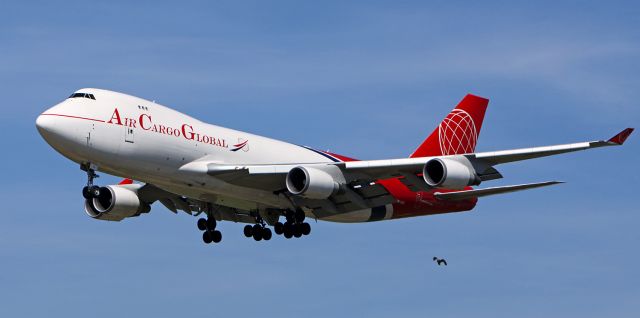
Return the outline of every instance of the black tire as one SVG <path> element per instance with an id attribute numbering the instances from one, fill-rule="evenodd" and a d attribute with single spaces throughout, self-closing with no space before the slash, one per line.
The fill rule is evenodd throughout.
<path id="1" fill-rule="evenodd" d="M 212 232 L 211 233 L 212 241 L 215 243 L 219 243 L 222 239 L 222 235 L 220 231 L 216 230 Z"/>
<path id="2" fill-rule="evenodd" d="M 271 229 L 267 228 L 263 228 L 262 232 L 262 236 L 265 241 L 267 241 L 271 239 L 272 237 L 272 233 Z"/>
<path id="3" fill-rule="evenodd" d="M 285 214 L 286 223 L 294 223 L 295 219 L 295 213 L 292 211 L 287 211 Z"/>
<path id="4" fill-rule="evenodd" d="M 213 241 L 212 235 L 210 231 L 204 231 L 202 236 L 204 243 L 209 244 Z"/>
<path id="5" fill-rule="evenodd" d="M 292 223 L 288 222 L 286 222 L 283 226 L 283 235 L 284 233 L 285 237 L 290 238 L 293 236 L 293 227 Z"/>
<path id="6" fill-rule="evenodd" d="M 211 231 L 215 230 L 217 223 L 215 218 L 211 217 L 209 217 L 206 222 L 207 228 L 207 229 Z"/>
<path id="7" fill-rule="evenodd" d="M 292 232 L 294 237 L 298 238 L 302 236 L 302 228 L 301 224 L 296 224 L 293 226 L 293 230 Z"/>
<path id="8" fill-rule="evenodd" d="M 89 189 L 90 195 L 94 198 L 95 198 L 99 197 L 100 193 L 100 187 L 96 186 L 91 186 Z"/>
<path id="9" fill-rule="evenodd" d="M 253 229 L 252 225 L 246 225 L 244 228 L 244 234 L 246 238 L 252 237 L 253 233 Z"/>
<path id="10" fill-rule="evenodd" d="M 92 198 L 91 195 L 90 190 L 89 192 L 89 188 L 90 187 L 86 186 L 84 187 L 83 187 L 82 191 L 82 195 L 86 200 L 87 198 L 87 200 Z"/>
<path id="11" fill-rule="evenodd" d="M 261 230 L 255 231 L 255 228 L 253 232 L 253 237 L 255 241 L 261 241 L 263 237 L 262 236 L 262 232 Z"/>
<path id="12" fill-rule="evenodd" d="M 197 226 L 200 231 L 205 231 L 207 228 L 207 223 L 206 219 L 202 218 L 199 218 L 197 222 Z"/>
<path id="13" fill-rule="evenodd" d="M 305 222 L 306 223 L 301 224 L 301 231 L 304 236 L 309 235 L 311 231 L 311 227 L 310 224 Z"/>
<path id="14" fill-rule="evenodd" d="M 295 213 L 295 218 L 298 223 L 302 223 L 305 219 L 306 216 L 305 215 L 304 211 L 301 209 L 297 209 Z"/>
<path id="15" fill-rule="evenodd" d="M 274 231 L 276 235 L 281 235 L 283 232 L 284 225 L 280 222 L 276 222 L 274 226 Z"/>

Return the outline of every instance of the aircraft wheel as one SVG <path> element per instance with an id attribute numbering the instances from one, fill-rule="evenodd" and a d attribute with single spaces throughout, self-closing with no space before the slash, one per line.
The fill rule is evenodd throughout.
<path id="1" fill-rule="evenodd" d="M 301 237 L 302 235 L 302 228 L 301 224 L 295 224 L 293 227 L 293 236 L 297 238 Z"/>
<path id="2" fill-rule="evenodd" d="M 252 225 L 246 225 L 244 228 L 244 234 L 246 238 L 252 237 L 253 233 L 253 229 Z"/>
<path id="3" fill-rule="evenodd" d="M 295 213 L 295 218 L 297 222 L 303 222 L 305 218 L 305 214 L 303 210 L 301 209 L 297 209 Z"/>
<path id="4" fill-rule="evenodd" d="M 262 231 L 258 230 L 256 232 L 255 228 L 253 232 L 253 237 L 255 241 L 259 241 L 262 240 L 263 236 L 262 238 Z"/>
<path id="5" fill-rule="evenodd" d="M 280 222 L 276 222 L 274 226 L 274 230 L 275 234 L 279 235 L 283 234 L 283 229 L 284 225 Z"/>
<path id="6" fill-rule="evenodd" d="M 197 222 L 197 226 L 200 231 L 205 231 L 207 228 L 207 223 L 206 219 L 202 218 L 199 218 Z"/>
<path id="7" fill-rule="evenodd" d="M 283 235 L 288 239 L 292 238 L 293 234 L 293 227 L 291 223 L 290 222 L 286 222 L 283 227 Z"/>
<path id="8" fill-rule="evenodd" d="M 262 233 L 263 239 L 266 241 L 270 240 L 272 237 L 272 231 L 268 228 L 263 228 Z"/>
<path id="9" fill-rule="evenodd" d="M 286 222 L 284 223 L 293 223 L 295 220 L 295 213 L 291 211 L 287 211 L 285 215 Z"/>
<path id="10" fill-rule="evenodd" d="M 89 192 L 89 188 L 90 187 L 87 186 L 83 187 L 82 191 L 82 195 L 85 199 L 89 199 L 93 198 L 91 196 L 90 190 Z"/>
<path id="11" fill-rule="evenodd" d="M 90 196 L 94 198 L 99 196 L 100 194 L 100 187 L 96 186 L 92 186 L 88 188 L 90 189 L 89 190 Z"/>
<path id="12" fill-rule="evenodd" d="M 204 243 L 209 244 L 213 241 L 213 239 L 212 235 L 210 231 L 204 231 L 202 236 Z"/>
<path id="13" fill-rule="evenodd" d="M 301 231 L 304 236 L 309 235 L 311 231 L 311 227 L 310 224 L 305 222 L 306 223 L 301 224 Z"/>
<path id="14" fill-rule="evenodd" d="M 211 238 L 214 243 L 219 243 L 222 239 L 222 235 L 220 231 L 216 230 L 212 232 L 211 233 Z"/>
<path id="15" fill-rule="evenodd" d="M 252 228 L 252 233 L 257 233 L 255 232 L 261 233 L 262 229 L 262 226 L 258 224 L 254 224 Z"/>
<path id="16" fill-rule="evenodd" d="M 206 221 L 206 225 L 208 230 L 212 231 L 215 230 L 217 223 L 215 218 L 211 217 L 209 217 Z"/>

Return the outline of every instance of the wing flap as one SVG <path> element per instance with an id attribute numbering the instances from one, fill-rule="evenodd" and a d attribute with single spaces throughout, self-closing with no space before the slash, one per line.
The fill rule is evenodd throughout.
<path id="1" fill-rule="evenodd" d="M 437 199 L 453 201 L 462 200 L 487 196 L 506 193 L 519 191 L 536 188 L 565 183 L 560 181 L 548 181 L 546 182 L 535 183 L 516 185 L 504 186 L 470 190 L 456 191 L 443 193 L 439 192 L 434 193 L 434 195 Z"/>

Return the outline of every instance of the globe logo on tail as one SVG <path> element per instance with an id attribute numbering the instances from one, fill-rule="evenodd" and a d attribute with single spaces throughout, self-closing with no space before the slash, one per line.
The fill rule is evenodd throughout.
<path id="1" fill-rule="evenodd" d="M 441 123 L 438 128 L 438 134 L 442 155 L 447 155 L 471 153 L 474 152 L 478 136 L 476 126 L 474 120 L 466 111 L 459 109 L 454 109 Z"/>

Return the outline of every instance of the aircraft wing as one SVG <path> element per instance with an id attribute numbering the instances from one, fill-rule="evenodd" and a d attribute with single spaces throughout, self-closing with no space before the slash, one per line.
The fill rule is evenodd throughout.
<path id="1" fill-rule="evenodd" d="M 478 173 L 482 180 L 489 180 L 502 177 L 492 166 L 505 163 L 525 160 L 554 155 L 571 152 L 602 147 L 622 145 L 628 136 L 633 132 L 633 128 L 627 128 L 608 140 L 604 140 L 548 146 L 499 151 L 447 156 L 443 156 L 438 158 L 449 158 L 464 157 L 472 164 Z M 435 157 L 422 157 L 420 158 L 414 158 L 383 160 L 361 161 L 345 162 L 344 167 L 346 171 L 359 172 L 380 179 L 405 175 L 408 173 L 418 174 L 422 173 L 422 169 L 425 163 Z"/>
<path id="2" fill-rule="evenodd" d="M 329 165 L 337 165 L 347 176 L 348 181 L 373 181 L 380 179 L 403 176 L 409 179 L 421 173 L 425 163 L 436 157 L 421 157 L 381 160 L 370 160 L 329 163 L 311 163 L 260 165 L 231 165 L 202 161 L 193 162 L 183 166 L 180 170 L 204 173 L 235 184 L 234 180 L 240 180 L 247 177 L 268 176 L 258 183 L 269 184 L 277 188 L 283 188 L 284 177 L 292 168 L 300 166 Z M 602 140 L 558 145 L 508 150 L 457 155 L 441 156 L 437 158 L 465 158 L 469 160 L 484 181 L 502 177 L 492 166 L 500 164 L 537 158 L 571 152 L 596 148 L 622 145 L 634 128 L 627 128 L 608 140 Z"/>
<path id="3" fill-rule="evenodd" d="M 433 190 L 423 181 L 422 170 L 427 162 L 435 158 L 448 158 L 467 162 L 473 167 L 481 181 L 497 179 L 503 176 L 493 167 L 500 164 L 595 148 L 622 145 L 633 129 L 627 128 L 610 139 L 577 143 L 499 151 L 432 157 L 407 158 L 383 160 L 349 161 L 325 163 L 308 163 L 257 165 L 232 165 L 204 160 L 191 162 L 181 167 L 180 170 L 199 175 L 205 174 L 235 185 L 282 193 L 286 191 L 285 182 L 286 175 L 291 169 L 302 166 L 311 167 L 336 166 L 342 171 L 348 186 L 328 200 L 315 200 L 293 197 L 294 201 L 323 210 L 328 214 L 335 214 L 360 208 L 375 207 L 393 202 L 393 198 L 384 187 L 375 182 L 380 179 L 397 178 L 412 191 L 421 191 Z M 509 192 L 555 184 L 559 182 L 544 183 L 472 190 L 472 192 L 464 191 L 437 195 L 442 199 L 454 200 L 459 198 L 476 197 Z"/>

